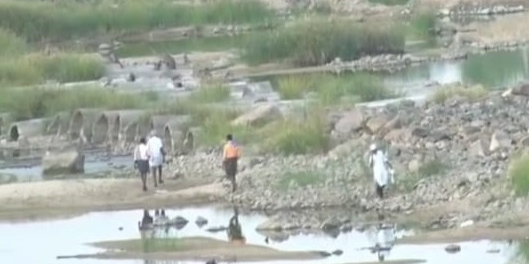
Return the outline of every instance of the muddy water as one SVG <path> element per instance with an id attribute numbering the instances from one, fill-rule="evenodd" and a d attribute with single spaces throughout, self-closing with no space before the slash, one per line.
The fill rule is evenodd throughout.
<path id="1" fill-rule="evenodd" d="M 132 167 L 131 157 L 113 157 L 109 159 L 99 157 L 95 157 L 87 156 L 85 164 L 85 171 L 84 175 L 94 175 L 110 171 L 113 169 L 120 168 L 125 166 Z M 42 168 L 39 164 L 38 166 L 22 167 L 0 169 L 0 175 L 7 175 L 14 176 L 17 181 L 37 181 L 43 179 Z"/>
<path id="2" fill-rule="evenodd" d="M 142 261 L 84 260 L 66 259 L 57 261 L 56 256 L 95 253 L 101 250 L 82 244 L 104 240 L 129 239 L 138 238 L 137 223 L 143 214 L 141 210 L 116 212 L 92 213 L 70 219 L 42 222 L 18 223 L 0 223 L 0 233 L 5 239 L 0 240 L 0 263 L 28 263 L 51 264 L 59 263 L 70 264 L 128 264 L 145 263 Z M 445 245 L 397 245 L 393 247 L 387 260 L 408 259 L 424 259 L 430 264 L 456 264 L 481 263 L 485 257 L 488 264 L 503 264 L 517 254 L 516 247 L 509 248 L 505 243 L 497 243 L 486 241 L 461 243 L 462 251 L 456 254 L 447 254 L 443 249 Z M 268 246 L 283 250 L 318 250 L 333 251 L 337 249 L 343 250 L 343 256 L 332 256 L 323 260 L 298 262 L 294 261 L 266 262 L 267 263 L 315 263 L 325 264 L 376 261 L 377 256 L 362 248 L 373 246 L 374 240 L 372 233 L 352 231 L 334 238 L 324 235 L 300 235 L 290 236 L 288 240 L 281 242 L 275 242 L 271 240 Z M 167 216 L 172 217 L 179 215 L 189 219 L 190 223 L 181 230 L 171 229 L 165 233 L 162 229 L 158 236 L 173 237 L 202 236 L 226 240 L 226 232 L 211 233 L 204 230 L 210 227 L 226 226 L 233 213 L 231 210 L 219 210 L 204 208 L 167 210 Z M 265 237 L 255 231 L 256 226 L 266 219 L 262 215 L 241 215 L 239 218 L 244 234 L 250 244 L 266 245 Z M 199 216 L 205 217 L 210 222 L 200 229 L 193 221 Z M 493 254 L 485 253 L 491 249 L 500 249 L 501 253 Z M 397 231 L 397 237 L 408 234 L 405 230 Z M 191 262 L 177 262 L 182 264 Z"/>

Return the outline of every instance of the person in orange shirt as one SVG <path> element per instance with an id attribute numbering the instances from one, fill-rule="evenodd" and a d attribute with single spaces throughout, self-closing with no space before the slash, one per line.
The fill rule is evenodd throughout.
<path id="1" fill-rule="evenodd" d="M 224 146 L 223 153 L 223 163 L 224 167 L 227 177 L 231 182 L 232 186 L 232 192 L 235 192 L 237 188 L 236 182 L 236 178 L 237 170 L 238 160 L 240 156 L 240 151 L 239 147 L 233 140 L 233 136 L 230 134 L 226 136 L 227 141 Z"/>

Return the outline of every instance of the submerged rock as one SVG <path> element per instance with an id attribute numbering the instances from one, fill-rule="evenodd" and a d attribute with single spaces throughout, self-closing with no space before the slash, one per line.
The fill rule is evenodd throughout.
<path id="1" fill-rule="evenodd" d="M 196 225 L 200 227 L 201 227 L 207 224 L 208 222 L 208 220 L 201 216 L 198 216 L 196 220 L 195 221 Z"/>
<path id="2" fill-rule="evenodd" d="M 451 244 L 445 247 L 445 251 L 448 253 L 455 253 L 460 252 L 461 248 L 459 245 L 455 244 Z"/>

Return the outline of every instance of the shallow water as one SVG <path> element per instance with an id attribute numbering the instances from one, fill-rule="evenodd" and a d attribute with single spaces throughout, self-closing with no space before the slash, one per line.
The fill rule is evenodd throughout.
<path id="1" fill-rule="evenodd" d="M 100 241 L 138 238 L 137 223 L 143 214 L 141 210 L 93 213 L 69 219 L 41 222 L 19 223 L 0 223 L 0 233 L 5 238 L 0 241 L 0 263 L 26 263 L 53 264 L 57 263 L 72 264 L 129 264 L 144 263 L 144 261 L 133 261 L 93 260 L 88 259 L 82 260 L 69 259 L 57 260 L 56 256 L 94 253 L 101 250 L 82 244 Z M 406 259 L 425 259 L 430 264 L 456 264 L 481 263 L 485 257 L 488 264 L 505 264 L 516 252 L 514 247 L 508 247 L 506 243 L 498 243 L 486 241 L 461 243 L 461 252 L 454 254 L 445 253 L 443 244 L 433 245 L 395 245 L 392 250 L 387 260 Z M 353 231 L 334 238 L 324 235 L 296 235 L 283 242 L 271 242 L 268 246 L 283 250 L 317 250 L 332 251 L 339 249 L 344 251 L 343 255 L 330 257 L 322 260 L 312 261 L 279 261 L 266 263 L 315 263 L 327 264 L 369 261 L 376 261 L 376 255 L 360 248 L 371 247 L 375 241 L 366 232 L 362 233 Z M 198 208 L 194 209 L 167 210 L 167 215 L 171 217 L 179 215 L 188 219 L 190 223 L 181 230 L 171 229 L 166 236 L 180 237 L 195 236 L 203 236 L 226 240 L 226 232 L 212 233 L 205 231 L 208 227 L 227 226 L 229 218 L 234 214 L 231 210 Z M 255 227 L 266 219 L 262 215 L 240 215 L 239 219 L 248 242 L 252 244 L 265 245 L 264 237 L 255 231 Z M 199 215 L 209 220 L 208 224 L 201 228 L 197 227 L 194 221 Z M 500 249 L 501 253 L 493 254 L 485 253 L 490 249 Z M 404 231 L 397 231 L 397 237 L 407 233 Z M 177 262 L 182 264 L 197 262 Z M 122 232 L 117 228 L 123 227 Z"/>
<path id="2" fill-rule="evenodd" d="M 407 88 L 420 86 L 433 81 L 443 84 L 458 82 L 479 84 L 493 88 L 506 86 L 510 86 L 529 77 L 529 46 L 518 50 L 489 52 L 484 54 L 477 54 L 469 55 L 468 59 L 459 61 L 439 61 L 414 67 L 410 67 L 390 75 L 385 75 L 385 79 L 387 83 L 398 88 Z"/>
<path id="3" fill-rule="evenodd" d="M 103 159 L 96 157 L 87 156 L 85 163 L 85 171 L 84 175 L 88 175 L 100 173 L 124 166 L 132 166 L 132 158 L 130 157 L 118 156 L 120 157 L 113 157 L 109 159 Z M 16 177 L 18 181 L 37 181 L 43 179 L 42 168 L 39 164 L 38 166 L 23 167 L 11 168 L 0 169 L 0 174 L 12 175 Z"/>

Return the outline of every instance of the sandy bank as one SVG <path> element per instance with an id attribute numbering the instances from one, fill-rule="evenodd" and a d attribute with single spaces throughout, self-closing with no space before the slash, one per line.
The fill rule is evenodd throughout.
<path id="1" fill-rule="evenodd" d="M 282 260 L 306 260 L 323 258 L 320 253 L 304 251 L 294 252 L 285 252 L 266 247 L 253 245 L 239 245 L 224 241 L 200 237 L 188 237 L 190 238 L 172 239 L 159 239 L 143 240 L 139 239 L 116 241 L 99 242 L 92 245 L 109 250 L 108 252 L 90 255 L 62 256 L 57 258 L 85 258 L 108 259 L 132 259 L 155 260 L 196 260 L 207 261 L 214 257 L 218 261 L 259 261 Z M 119 252 L 113 250 L 124 250 Z M 150 247 L 148 251 L 146 247 Z"/>

